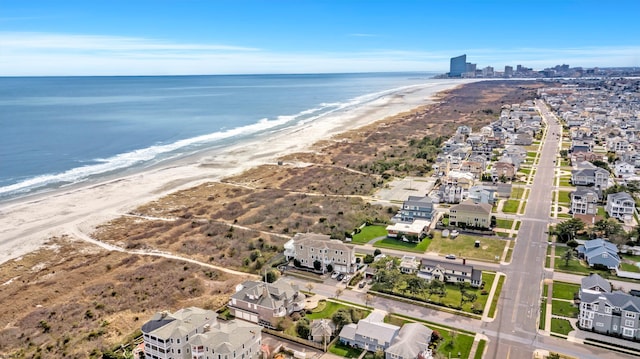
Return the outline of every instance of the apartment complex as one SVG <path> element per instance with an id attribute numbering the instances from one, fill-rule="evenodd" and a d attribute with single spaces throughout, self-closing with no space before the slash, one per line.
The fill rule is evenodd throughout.
<path id="1" fill-rule="evenodd" d="M 331 239 L 329 235 L 316 234 L 312 233 L 298 233 L 289 241 L 284 245 L 285 251 L 284 253 L 287 260 L 293 259 L 298 261 L 301 266 L 316 270 L 316 262 L 320 261 L 320 267 L 319 271 L 326 272 L 328 264 L 332 266 L 334 271 L 349 273 L 356 271 L 356 260 L 354 246 L 347 245 L 336 239 Z"/>
<path id="2" fill-rule="evenodd" d="M 166 312 L 157 313 L 141 327 L 144 343 L 144 352 L 145 358 L 158 359 L 253 359 L 260 357 L 261 335 L 261 326 L 237 320 L 225 321 L 218 321 L 216 312 L 195 307 L 190 307 L 172 313 Z"/>
<path id="3" fill-rule="evenodd" d="M 489 228 L 491 223 L 491 213 L 492 205 L 485 203 L 475 203 L 471 200 L 467 200 L 462 203 L 451 207 L 449 213 L 449 224 L 457 226 L 463 226 L 479 228 Z"/>

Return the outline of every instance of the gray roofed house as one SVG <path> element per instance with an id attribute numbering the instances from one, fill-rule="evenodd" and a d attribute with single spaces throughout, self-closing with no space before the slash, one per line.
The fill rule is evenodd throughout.
<path id="1" fill-rule="evenodd" d="M 576 248 L 579 258 L 584 258 L 591 268 L 595 265 L 600 265 L 610 269 L 615 269 L 619 267 L 620 263 L 620 258 L 618 254 L 618 249 L 614 244 L 600 238 L 592 240 L 586 241 L 581 245 Z"/>
<path id="2" fill-rule="evenodd" d="M 625 192 L 620 192 L 616 193 L 612 193 L 607 195 L 607 200 L 606 204 L 605 209 L 607 213 L 610 217 L 618 219 L 622 221 L 630 220 L 633 216 L 633 213 L 635 209 L 635 202 L 633 198 L 629 193 Z"/>
<path id="3" fill-rule="evenodd" d="M 571 183 L 575 186 L 593 186 L 599 189 L 606 189 L 608 186 L 610 174 L 606 169 L 593 166 L 596 168 L 581 168 L 571 171 Z"/>
<path id="4" fill-rule="evenodd" d="M 310 322 L 311 337 L 313 341 L 322 343 L 323 339 L 325 339 L 327 343 L 329 342 L 336 328 L 336 327 L 332 320 L 328 319 L 317 319 Z"/>
<path id="5" fill-rule="evenodd" d="M 352 323 L 344 326 L 340 332 L 339 337 L 341 342 L 348 345 L 374 352 L 378 350 L 386 350 L 391 344 L 399 331 L 400 327 L 390 324 L 384 323 L 385 312 L 374 310 L 366 318 L 361 320 L 356 324 Z"/>
<path id="6" fill-rule="evenodd" d="M 464 282 L 468 282 L 474 287 L 479 287 L 482 283 L 482 272 L 469 265 L 456 263 L 452 261 L 441 261 L 423 258 L 417 275 L 421 278 L 428 280 L 436 279 L 445 282 L 455 283 Z"/>
<path id="7" fill-rule="evenodd" d="M 588 187 L 578 186 L 576 190 L 570 193 L 571 207 L 571 213 L 575 215 L 577 214 L 588 215 L 593 215 L 597 214 L 597 205 L 599 198 L 598 193 L 594 190 Z"/>
<path id="8" fill-rule="evenodd" d="M 411 222 L 415 219 L 424 219 L 430 221 L 432 220 L 434 207 L 433 201 L 430 197 L 426 196 L 409 196 L 407 200 L 403 202 L 402 208 L 400 209 L 399 214 L 402 221 L 407 221 Z"/>
<path id="9" fill-rule="evenodd" d="M 640 297 L 636 297 L 620 291 L 605 293 L 582 288 L 579 293 L 580 301 L 580 310 L 578 320 L 578 324 L 581 329 L 590 330 L 601 334 L 619 336 L 625 339 L 631 339 L 636 340 L 640 339 Z"/>
<path id="10" fill-rule="evenodd" d="M 418 323 L 408 323 L 403 325 L 398 334 L 394 340 L 392 345 L 385 350 L 385 359 L 414 359 L 419 357 L 425 359 L 431 359 L 431 351 L 429 348 L 433 331 L 422 324 Z"/>
<path id="11" fill-rule="evenodd" d="M 294 312 L 304 309 L 306 296 L 301 293 L 296 285 L 293 285 L 283 279 L 280 279 L 273 283 L 267 283 L 259 281 L 246 281 L 236 287 L 236 292 L 232 295 L 228 305 L 230 312 L 237 318 L 246 320 L 270 328 L 275 328 L 281 318 Z"/>
<path id="12" fill-rule="evenodd" d="M 590 290 L 595 291 L 607 293 L 611 292 L 611 286 L 608 280 L 605 279 L 599 275 L 595 273 L 591 273 L 589 276 L 585 277 L 581 280 L 581 288 Z"/>
<path id="13" fill-rule="evenodd" d="M 214 311 L 193 307 L 178 310 L 174 313 L 164 312 L 157 313 L 147 322 L 141 328 L 143 335 L 145 357 L 154 358 L 190 358 L 203 358 L 206 352 L 213 351 L 220 353 L 230 353 L 230 357 L 234 353 L 248 359 L 259 358 L 261 339 L 261 328 L 256 325 L 239 321 L 218 322 L 217 315 Z"/>

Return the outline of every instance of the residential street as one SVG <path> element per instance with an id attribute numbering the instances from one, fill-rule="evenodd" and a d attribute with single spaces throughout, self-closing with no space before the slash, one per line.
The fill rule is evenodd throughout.
<path id="1" fill-rule="evenodd" d="M 373 297 L 367 304 L 376 308 L 486 335 L 489 339 L 485 358 L 531 358 L 536 349 L 540 349 L 558 352 L 580 358 L 594 359 L 607 358 L 632 358 L 632 356 L 549 336 L 538 334 L 538 324 L 542 281 L 546 278 L 574 282 L 579 281 L 579 276 L 551 272 L 544 269 L 544 264 L 548 242 L 547 232 L 549 224 L 554 224 L 549 215 L 551 207 L 556 155 L 559 147 L 559 140 L 554 134 L 561 133 L 561 127 L 555 116 L 548 111 L 544 103 L 537 102 L 537 107 L 547 123 L 547 127 L 536 172 L 523 216 L 515 216 L 522 221 L 511 262 L 505 265 L 477 262 L 468 263 L 485 270 L 491 270 L 505 273 L 507 277 L 501 292 L 495 319 L 479 320 L 379 297 Z M 329 297 L 335 297 L 337 286 L 345 287 L 330 280 L 322 284 L 314 284 L 313 292 Z M 338 299 L 365 304 L 365 293 L 355 290 L 343 290 Z M 357 246 L 357 251 L 363 253 L 372 253 L 375 248 L 368 246 Z M 289 277 L 293 282 L 299 284 L 303 289 L 307 282 L 303 279 Z M 384 250 L 389 254 L 399 256 L 405 253 L 399 251 Z"/>

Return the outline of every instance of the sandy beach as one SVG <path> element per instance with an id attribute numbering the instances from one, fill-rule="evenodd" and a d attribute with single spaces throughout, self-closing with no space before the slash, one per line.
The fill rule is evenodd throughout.
<path id="1" fill-rule="evenodd" d="M 177 190 L 188 188 L 209 181 L 215 181 L 265 163 L 272 163 L 285 154 L 307 151 L 316 142 L 333 136 L 433 102 L 436 93 L 473 81 L 469 80 L 442 80 L 407 89 L 384 97 L 370 104 L 352 110 L 335 113 L 317 121 L 294 127 L 221 150 L 208 150 L 188 157 L 166 162 L 151 169 L 118 178 L 67 189 L 62 189 L 39 195 L 0 204 L 0 264 L 40 248 L 52 236 L 69 235 L 76 238 L 78 233 L 90 234 L 96 226 L 128 212 L 137 207 Z"/>

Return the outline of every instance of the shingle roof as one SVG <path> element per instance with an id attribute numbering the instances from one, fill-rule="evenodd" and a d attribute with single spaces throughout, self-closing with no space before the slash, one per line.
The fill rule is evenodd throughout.
<path id="1" fill-rule="evenodd" d="M 420 323 L 408 323 L 403 326 L 394 340 L 392 345 L 386 349 L 386 352 L 402 358 L 416 358 L 418 354 L 428 348 L 433 331 Z"/>
<path id="2" fill-rule="evenodd" d="M 581 289 L 588 289 L 598 287 L 605 292 L 611 292 L 611 286 L 609 282 L 597 274 L 593 273 L 588 276 L 583 278 L 581 281 Z"/>

